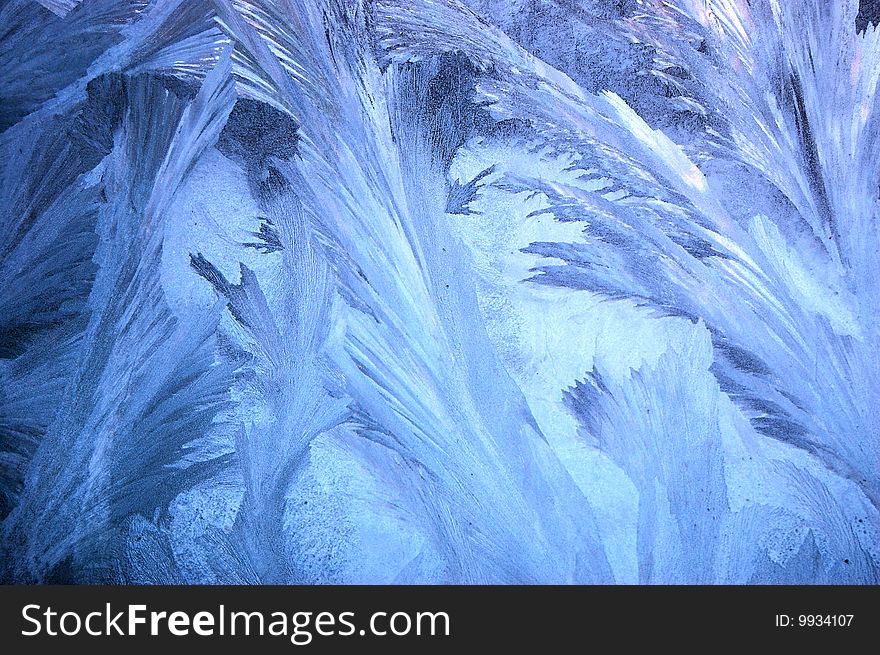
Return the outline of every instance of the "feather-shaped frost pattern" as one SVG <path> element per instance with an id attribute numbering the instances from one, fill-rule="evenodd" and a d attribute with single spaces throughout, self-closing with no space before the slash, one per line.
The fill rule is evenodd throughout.
<path id="1" fill-rule="evenodd" d="M 224 368 L 214 364 L 211 346 L 214 331 L 208 314 L 195 326 L 180 325 L 164 303 L 158 271 L 162 237 L 162 216 L 181 178 L 213 132 L 214 140 L 233 101 L 228 57 L 190 104 L 170 91 L 156 78 L 140 75 L 126 81 L 127 106 L 110 155 L 100 163 L 94 180 L 104 201 L 95 226 L 98 238 L 93 257 L 98 266 L 85 309 L 90 318 L 82 333 L 76 372 L 71 376 L 55 414 L 33 456 L 21 504 L 9 515 L 7 529 L 17 550 L 15 562 L 23 575 L 42 579 L 67 560 L 85 557 L 84 578 L 104 560 L 88 550 L 137 510 L 150 516 L 173 498 L 175 477 L 183 485 L 221 463 L 222 457 L 194 462 L 180 469 L 181 460 L 209 432 L 213 417 L 224 404 Z M 33 475 L 40 467 L 53 475 Z"/>
<path id="2" fill-rule="evenodd" d="M 880 35 L 859 1 L 689 0 L 658 2 L 447 0 L 12 0 L 0 10 L 3 107 L 0 113 L 0 552 L 3 581 L 147 583 L 876 583 L 880 561 L 880 448 L 878 444 L 880 148 L 876 95 L 880 71 Z"/>

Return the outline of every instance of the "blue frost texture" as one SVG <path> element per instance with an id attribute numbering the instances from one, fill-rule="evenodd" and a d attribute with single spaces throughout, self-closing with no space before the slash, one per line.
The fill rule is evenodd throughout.
<path id="1" fill-rule="evenodd" d="M 877 584 L 880 572 L 880 7 L 855 0 L 174 0 L 8 0 L 0 11 L 0 580 L 18 583 L 382 583 Z"/>

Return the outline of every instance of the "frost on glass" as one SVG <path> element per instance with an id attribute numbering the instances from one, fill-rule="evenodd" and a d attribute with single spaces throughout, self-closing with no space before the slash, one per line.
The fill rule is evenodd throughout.
<path id="1" fill-rule="evenodd" d="M 209 583 L 877 583 L 880 559 L 880 135 L 878 7 L 853 0 L 582 0 L 9 0 L 0 10 L 0 281 L 0 570 L 6 582 Z"/>

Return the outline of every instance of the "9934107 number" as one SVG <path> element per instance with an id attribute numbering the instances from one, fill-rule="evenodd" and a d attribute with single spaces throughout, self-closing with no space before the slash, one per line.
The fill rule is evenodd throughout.
<path id="1" fill-rule="evenodd" d="M 803 614 L 798 616 L 798 625 L 802 627 L 848 627 L 852 622 L 854 615 L 850 614 Z"/>

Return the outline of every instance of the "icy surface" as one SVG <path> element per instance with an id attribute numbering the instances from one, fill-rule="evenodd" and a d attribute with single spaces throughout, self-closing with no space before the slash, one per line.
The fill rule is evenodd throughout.
<path id="1" fill-rule="evenodd" d="M 835 0 L 9 0 L 0 11 L 0 281 L 0 573 L 6 582 L 210 583 L 877 583 L 880 560 L 880 37 L 877 3 Z"/>

